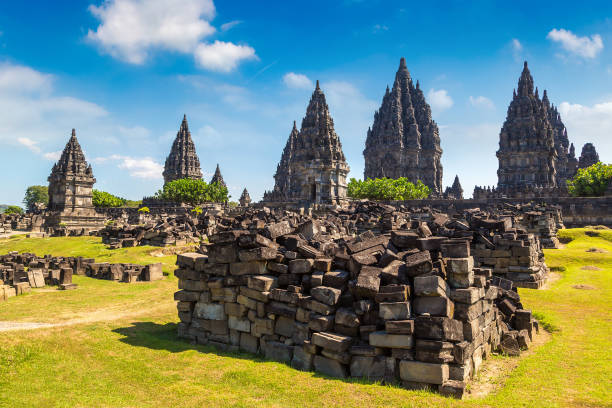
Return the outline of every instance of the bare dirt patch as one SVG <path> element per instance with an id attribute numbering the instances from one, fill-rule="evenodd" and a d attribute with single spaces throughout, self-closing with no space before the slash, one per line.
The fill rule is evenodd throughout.
<path id="1" fill-rule="evenodd" d="M 601 268 L 594 266 L 590 265 L 586 265 L 586 266 L 581 267 L 581 270 L 598 271 L 602 270 Z"/>
<path id="2" fill-rule="evenodd" d="M 521 352 L 521 357 L 490 358 L 484 362 L 474 380 L 469 383 L 469 392 L 466 394 L 465 399 L 478 399 L 486 397 L 489 394 L 496 392 L 502 388 L 513 370 L 518 366 L 521 360 L 531 355 L 541 346 L 550 340 L 553 335 L 541 328 L 539 333 L 535 335 L 533 340 L 528 350 Z"/>
<path id="3" fill-rule="evenodd" d="M 561 276 L 559 273 L 550 271 L 552 272 L 549 272 L 547 280 L 541 288 L 541 290 L 545 290 L 550 289 L 551 286 L 561 278 Z"/>
<path id="4" fill-rule="evenodd" d="M 588 249 L 587 248 L 586 252 L 595 253 L 605 253 L 609 252 L 603 249 L 593 247 Z"/>
<path id="5" fill-rule="evenodd" d="M 74 325 L 118 320 L 124 318 L 131 318 L 149 314 L 155 311 L 159 311 L 166 308 L 174 308 L 174 303 L 160 304 L 154 307 L 146 308 L 134 311 L 126 311 L 123 306 L 98 310 L 87 313 L 80 317 L 75 318 L 58 323 L 19 322 L 4 321 L 0 321 L 0 332 L 8 331 L 40 329 L 48 328 L 69 326 Z"/>
<path id="6" fill-rule="evenodd" d="M 572 285 L 572 288 L 582 290 L 593 290 L 597 289 L 596 287 L 589 285 L 582 284 L 578 284 L 576 285 Z"/>

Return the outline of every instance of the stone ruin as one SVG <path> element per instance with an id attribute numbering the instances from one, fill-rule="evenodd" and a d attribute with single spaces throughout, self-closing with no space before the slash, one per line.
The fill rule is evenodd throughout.
<path id="1" fill-rule="evenodd" d="M 264 193 L 264 202 L 301 202 L 331 204 L 341 204 L 347 201 L 347 186 L 346 177 L 349 171 L 349 167 L 346 161 L 339 138 L 334 129 L 334 125 L 324 94 L 317 81 L 315 89 L 313 93 L 299 132 L 294 121 L 293 128 L 283 152 L 275 176 L 275 185 L 272 191 Z"/>
<path id="2" fill-rule="evenodd" d="M 535 86 L 526 61 L 518 83 L 518 88 L 513 93 L 513 98 L 508 108 L 507 116 L 500 133 L 499 149 L 496 154 L 499 161 L 497 189 L 475 187 L 474 198 L 495 197 L 556 197 L 568 195 L 566 182 L 575 175 L 580 165 L 576 158 L 574 145 L 570 144 L 565 126 L 556 107 L 550 103 L 546 89 L 541 100 L 538 90 Z M 594 151 L 593 144 L 587 143 L 583 149 L 589 151 Z M 588 152 L 589 162 L 593 160 L 593 154 Z"/>
<path id="3" fill-rule="evenodd" d="M 213 184 L 216 183 L 219 185 L 227 188 L 227 186 L 224 180 L 220 170 L 219 164 L 217 164 L 216 167 L 215 172 L 212 178 L 211 179 L 209 184 Z"/>
<path id="4" fill-rule="evenodd" d="M 599 156 L 593 144 L 591 143 L 586 143 L 583 147 L 581 153 L 578 163 L 578 167 L 582 169 L 582 168 L 586 168 L 599 162 Z"/>
<path id="5" fill-rule="evenodd" d="M 53 166 L 52 171 L 48 179 L 49 183 L 49 202 L 45 216 L 45 228 L 51 230 L 73 231 L 73 233 L 82 234 L 100 228 L 104 222 L 104 217 L 97 213 L 92 203 L 92 191 L 95 180 L 91 167 L 86 161 L 76 136 L 74 128 L 71 137 L 66 145 L 58 162 Z"/>
<path id="6" fill-rule="evenodd" d="M 6 300 L 10 297 L 28 292 L 33 288 L 40 288 L 47 285 L 56 286 L 61 290 L 76 289 L 77 285 L 72 282 L 73 275 L 84 275 L 99 279 L 112 280 L 130 283 L 138 281 L 153 281 L 163 279 L 163 273 L 161 263 L 147 265 L 125 264 L 95 263 L 95 259 L 79 257 L 53 257 L 49 255 L 39 257 L 31 253 L 12 252 L 0 256 L 0 301 Z"/>
<path id="7" fill-rule="evenodd" d="M 459 178 L 457 174 L 456 176 L 453 183 L 451 187 L 447 187 L 444 193 L 444 197 L 448 199 L 452 199 L 461 200 L 463 199 L 463 190 L 459 180 Z"/>
<path id="8" fill-rule="evenodd" d="M 239 200 L 239 205 L 242 207 L 246 207 L 250 205 L 251 203 L 251 199 L 249 194 L 246 188 L 244 188 Z"/>
<path id="9" fill-rule="evenodd" d="M 188 178 L 195 179 L 202 179 L 202 172 L 200 166 L 200 162 L 195 149 L 195 145 L 191 137 L 186 116 L 184 115 L 180 128 L 172 145 L 170 153 L 166 159 L 163 174 L 165 184 L 175 180 Z"/>
<path id="10" fill-rule="evenodd" d="M 442 192 L 442 170 L 441 160 L 442 150 L 440 146 L 439 130 L 431 115 L 431 109 L 427 102 L 418 82 L 414 86 L 404 58 L 401 59 L 391 92 L 387 86 L 380 109 L 375 113 L 372 128 L 368 129 L 365 150 L 363 151 L 365 162 L 364 179 L 407 177 L 410 182 L 415 183 L 419 180 L 430 187 L 434 196 L 440 196 Z"/>
<path id="11" fill-rule="evenodd" d="M 495 238 L 494 231 L 505 234 L 513 231 L 508 219 L 493 220 L 473 212 L 469 221 L 433 213 L 410 216 L 391 206 L 363 202 L 349 211 L 335 211 L 319 217 L 266 209 L 250 211 L 235 217 L 234 228 L 211 236 L 210 243 L 203 246 L 200 252 L 178 255 L 175 274 L 179 279 L 179 291 L 175 293 L 180 321 L 178 331 L 180 337 L 226 350 L 260 353 L 267 358 L 288 363 L 298 369 L 313 370 L 335 377 L 365 377 L 371 380 L 398 383 L 407 388 L 434 388 L 445 394 L 461 397 L 469 380 L 478 372 L 483 360 L 495 351 L 515 355 L 529 346 L 538 326 L 530 311 L 524 309 L 512 281 L 494 275 L 491 268 L 476 267 L 471 241 L 480 246 L 482 236 L 492 236 L 491 245 L 506 245 Z M 354 231 L 369 224 L 377 227 L 358 234 Z M 526 242 L 518 239 L 511 245 L 521 247 Z"/>

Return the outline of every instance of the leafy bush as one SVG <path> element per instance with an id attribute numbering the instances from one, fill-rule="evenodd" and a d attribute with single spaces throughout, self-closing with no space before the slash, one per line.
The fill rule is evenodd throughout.
<path id="1" fill-rule="evenodd" d="M 571 180 L 566 181 L 570 195 L 577 196 L 587 197 L 598 196 L 603 196 L 609 184 L 612 180 L 612 165 L 599 162 L 589 167 L 582 169 L 578 169 L 576 176 Z"/>
<path id="2" fill-rule="evenodd" d="M 107 192 L 97 190 L 93 189 L 93 205 L 96 207 L 102 207 L 106 208 L 115 207 L 120 207 L 124 205 L 127 200 L 113 195 Z"/>
<path id="3" fill-rule="evenodd" d="M 147 207 L 145 206 L 138 209 L 139 214 L 140 213 L 150 213 L 150 209 Z"/>
<path id="4" fill-rule="evenodd" d="M 47 205 L 49 201 L 48 187 L 40 185 L 36 185 L 32 186 L 29 186 L 26 190 L 25 196 L 23 200 L 24 205 L 30 210 L 34 209 L 35 204 L 39 203 Z"/>
<path id="5" fill-rule="evenodd" d="M 5 209 L 4 214 L 23 214 L 24 211 L 23 210 L 21 207 L 13 205 L 10 205 Z"/>
<path id="6" fill-rule="evenodd" d="M 351 178 L 348 185 L 348 196 L 357 199 L 384 200 L 402 200 L 423 199 L 428 197 L 431 191 L 430 188 L 423 184 L 420 180 L 415 184 L 409 182 L 407 178 L 402 177 L 397 179 L 382 178 L 372 179 L 368 179 L 364 181 Z"/>
<path id="7" fill-rule="evenodd" d="M 156 192 L 156 197 L 165 200 L 172 201 L 178 203 L 183 203 L 190 204 L 195 206 L 207 202 L 226 202 L 228 199 L 228 188 L 217 183 L 208 184 L 202 180 L 184 179 L 180 179 L 165 184 L 162 190 Z"/>

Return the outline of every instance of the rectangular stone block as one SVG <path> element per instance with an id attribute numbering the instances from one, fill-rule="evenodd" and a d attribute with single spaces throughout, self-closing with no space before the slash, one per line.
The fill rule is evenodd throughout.
<path id="1" fill-rule="evenodd" d="M 332 333 L 324 332 L 319 333 L 313 333 L 311 340 L 313 344 L 333 351 L 342 352 L 348 350 L 351 345 L 352 341 L 351 337 L 339 335 Z"/>
<path id="2" fill-rule="evenodd" d="M 451 317 L 453 316 L 454 308 L 454 303 L 447 298 L 441 297 L 416 297 L 413 301 L 413 310 L 415 314 L 420 315 L 428 313 L 432 316 Z"/>
<path id="3" fill-rule="evenodd" d="M 437 296 L 446 297 L 451 292 L 446 282 L 442 277 L 433 275 L 435 276 L 430 276 L 414 277 L 414 296 Z"/>
<path id="4" fill-rule="evenodd" d="M 203 319 L 212 320 L 225 320 L 227 317 L 224 311 L 224 307 L 222 304 L 212 303 L 206 303 L 196 302 L 194 309 L 194 315 L 199 318 Z"/>
<path id="5" fill-rule="evenodd" d="M 409 349 L 414 346 L 414 339 L 412 335 L 390 334 L 383 331 L 377 331 L 369 334 L 369 344 L 375 347 L 394 348 Z"/>
<path id="6" fill-rule="evenodd" d="M 230 264 L 230 275 L 262 275 L 266 273 L 266 261 L 253 261 L 251 262 L 236 262 Z"/>
<path id="7" fill-rule="evenodd" d="M 340 298 L 341 292 L 340 290 L 335 288 L 323 286 L 319 286 L 317 287 L 313 287 L 310 292 L 312 297 L 317 300 L 328 305 L 332 306 L 337 304 Z"/>
<path id="8" fill-rule="evenodd" d="M 396 302 L 392 303 L 379 303 L 379 315 L 381 319 L 388 320 L 404 320 L 410 318 L 410 302 Z"/>
<path id="9" fill-rule="evenodd" d="M 345 365 L 336 360 L 330 359 L 320 355 L 315 355 L 313 360 L 315 371 L 319 372 L 323 374 L 331 377 L 342 378 L 346 378 L 348 373 Z"/>
<path id="10" fill-rule="evenodd" d="M 263 292 L 269 292 L 271 288 L 275 287 L 277 282 L 276 278 L 269 276 L 248 276 L 247 281 L 248 288 L 258 291 Z"/>
<path id="11" fill-rule="evenodd" d="M 228 325 L 229 329 L 238 330 L 236 331 L 250 333 L 251 328 L 250 327 L 251 324 L 249 320 L 245 318 L 241 318 L 233 316 L 229 316 L 228 319 Z"/>
<path id="12" fill-rule="evenodd" d="M 401 360 L 399 366 L 400 378 L 405 381 L 433 384 L 439 385 L 445 383 L 449 377 L 449 368 L 447 364 L 435 364 L 416 361 L 409 361 Z"/>
<path id="13" fill-rule="evenodd" d="M 291 367 L 299 370 L 306 371 L 310 371 L 313 369 L 313 365 L 314 355 L 309 353 L 305 351 L 304 347 L 300 346 L 295 346 L 293 352 L 293 357 L 291 363 Z"/>
<path id="14" fill-rule="evenodd" d="M 413 318 L 408 320 L 388 321 L 385 322 L 385 331 L 389 334 L 403 334 L 410 335 L 414 333 L 414 322 Z"/>

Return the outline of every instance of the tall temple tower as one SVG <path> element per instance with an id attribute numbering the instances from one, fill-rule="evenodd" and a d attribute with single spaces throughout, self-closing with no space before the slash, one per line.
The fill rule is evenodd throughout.
<path id="1" fill-rule="evenodd" d="M 442 178 L 443 172 L 441 161 L 442 152 L 437 124 L 432 118 L 431 110 L 418 83 L 414 86 L 404 58 L 401 59 L 392 89 L 387 88 L 380 109 L 375 113 L 373 126 L 368 131 L 364 153 L 365 163 L 364 178 L 394 178 L 405 177 L 414 183 L 419 180 L 430 187 L 434 195 L 440 195 L 442 191 Z"/>
<path id="2" fill-rule="evenodd" d="M 498 178 L 498 190 L 511 194 L 517 191 L 522 191 L 532 187 L 557 188 L 557 163 L 558 157 L 555 142 L 555 131 L 549 120 L 548 106 L 540 100 L 537 88 L 534 94 L 534 83 L 526 61 L 522 73 L 507 112 L 507 116 L 500 133 L 499 149 L 496 153 L 499 161 Z"/>
<path id="3" fill-rule="evenodd" d="M 578 167 L 583 168 L 590 167 L 590 166 L 599 162 L 599 156 L 596 150 L 594 145 L 591 143 L 586 143 L 583 147 L 580 155 Z"/>
<path id="4" fill-rule="evenodd" d="M 284 150 L 275 175 L 275 186 L 273 191 L 264 194 L 264 201 L 294 201 L 316 203 L 339 204 L 346 199 L 347 191 L 346 177 L 349 171 L 339 138 L 334 129 L 333 121 L 324 95 L 318 80 L 298 133 L 295 123 Z"/>
<path id="5" fill-rule="evenodd" d="M 165 184 L 178 179 L 188 178 L 193 179 L 202 179 L 202 174 L 200 166 L 200 162 L 196 152 L 194 143 L 191 136 L 185 114 L 180 128 L 174 141 L 169 155 L 166 159 L 163 174 Z"/>
<path id="6" fill-rule="evenodd" d="M 86 161 L 80 145 L 77 139 L 75 129 L 72 129 L 72 134 L 61 155 L 59 161 L 55 163 L 48 178 L 49 184 L 48 190 L 49 194 L 48 214 L 46 220 L 46 226 L 51 227 L 65 226 L 68 230 L 80 229 L 91 230 L 102 226 L 105 218 L 97 214 L 94 208 L 92 192 L 96 180 L 93 175 L 92 168 Z"/>
<path id="7" fill-rule="evenodd" d="M 209 184 L 218 183 L 219 185 L 227 188 L 227 186 L 224 180 L 220 170 L 219 163 L 218 165 L 217 163 L 215 172 L 212 178 L 211 179 Z"/>

